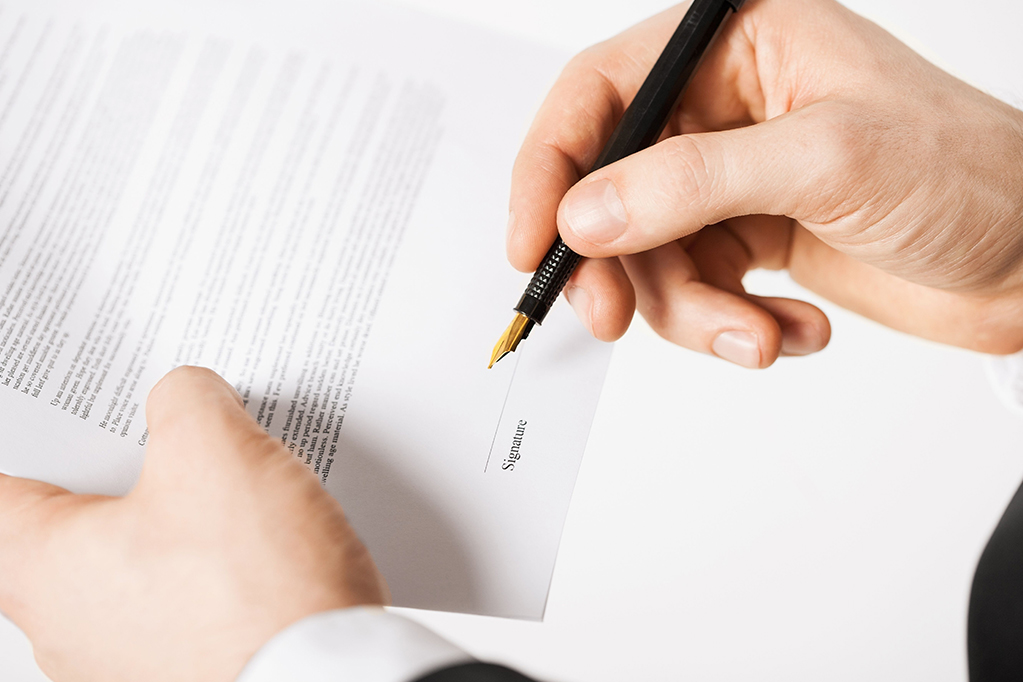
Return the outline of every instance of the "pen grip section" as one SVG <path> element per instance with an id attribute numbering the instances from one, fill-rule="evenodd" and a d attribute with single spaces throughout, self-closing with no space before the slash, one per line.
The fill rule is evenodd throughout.
<path id="1" fill-rule="evenodd" d="M 535 273 L 515 310 L 538 324 L 541 324 L 566 284 L 581 259 L 580 255 L 571 250 L 559 236 L 548 252 Z"/>

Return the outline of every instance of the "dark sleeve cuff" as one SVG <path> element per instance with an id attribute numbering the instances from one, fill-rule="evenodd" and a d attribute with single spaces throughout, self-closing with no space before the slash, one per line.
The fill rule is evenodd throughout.
<path id="1" fill-rule="evenodd" d="M 415 682 L 537 682 L 510 669 L 502 666 L 482 663 L 472 663 L 439 670 L 419 679 Z"/>

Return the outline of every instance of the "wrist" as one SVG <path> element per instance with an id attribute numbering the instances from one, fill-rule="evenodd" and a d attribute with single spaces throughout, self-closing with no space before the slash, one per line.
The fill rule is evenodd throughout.
<path id="1" fill-rule="evenodd" d="M 1004 290 L 1009 297 L 1017 300 L 1023 296 L 1023 111 L 1010 107 L 1007 146 L 1010 151 L 1009 157 L 1016 160 L 1009 165 L 1007 176 L 1002 184 L 1007 195 L 1008 212 L 1006 234 L 1004 249 L 1012 255 L 1013 263 L 1004 280 Z"/>
<path id="2" fill-rule="evenodd" d="M 378 607 L 352 607 L 312 615 L 290 626 L 268 641 L 252 658 L 238 678 L 238 682 L 267 682 L 285 679 L 299 679 L 309 682 L 350 679 L 366 682 L 406 682 L 436 670 L 472 660 L 469 655 L 421 625 Z"/>
<path id="3" fill-rule="evenodd" d="M 972 141 L 960 156 L 958 176 L 973 177 L 972 188 L 964 187 L 960 190 L 963 194 L 956 220 L 965 226 L 972 222 L 982 231 L 973 247 L 974 252 L 964 258 L 965 263 L 972 261 L 974 267 L 962 269 L 960 276 L 965 284 L 960 291 L 999 299 L 994 308 L 996 318 L 1000 318 L 1004 309 L 1019 313 L 1019 299 L 1023 294 L 1023 161 L 1023 112 L 989 95 L 982 95 L 983 99 L 962 121 L 975 129 L 964 138 Z M 963 244 L 972 245 L 968 237 Z"/>
<path id="4" fill-rule="evenodd" d="M 970 345 L 974 350 L 993 355 L 1009 355 L 1023 351 L 1023 290 L 1017 290 L 986 301 L 978 307 L 978 314 L 975 320 L 974 335 L 976 342 Z"/>

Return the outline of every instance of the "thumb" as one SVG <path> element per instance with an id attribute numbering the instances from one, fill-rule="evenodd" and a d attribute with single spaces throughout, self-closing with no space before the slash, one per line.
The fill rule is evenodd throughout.
<path id="1" fill-rule="evenodd" d="M 245 410 L 242 399 L 232 386 L 210 369 L 185 366 L 171 371 L 151 390 L 147 403 L 146 413 L 149 436 L 143 480 L 155 476 L 162 480 L 169 478 L 194 479 L 197 471 L 209 472 L 211 464 L 237 463 L 265 456 L 277 445 Z"/>
<path id="2" fill-rule="evenodd" d="M 730 218 L 761 214 L 785 216 L 809 223 L 824 222 L 840 217 L 834 214 L 848 203 L 836 188 L 849 192 L 848 176 L 859 160 L 856 154 L 870 154 L 873 145 L 857 132 L 851 105 L 838 102 L 821 102 L 755 125 L 722 132 L 672 136 L 650 148 L 590 174 L 565 194 L 558 212 L 558 227 L 563 238 L 572 249 L 586 257 L 603 258 L 646 251 Z"/>

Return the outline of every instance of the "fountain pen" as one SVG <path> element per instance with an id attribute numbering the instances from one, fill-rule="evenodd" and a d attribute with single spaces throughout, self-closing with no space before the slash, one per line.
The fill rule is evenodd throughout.
<path id="1" fill-rule="evenodd" d="M 732 13 L 739 11 L 745 0 L 695 0 L 692 4 L 616 127 L 590 172 L 595 171 L 652 145 L 659 138 L 683 92 L 724 23 Z M 541 324 L 582 257 L 574 252 L 558 237 L 545 256 L 515 308 L 515 317 L 494 348 L 489 367 L 517 348 L 535 326 Z"/>

